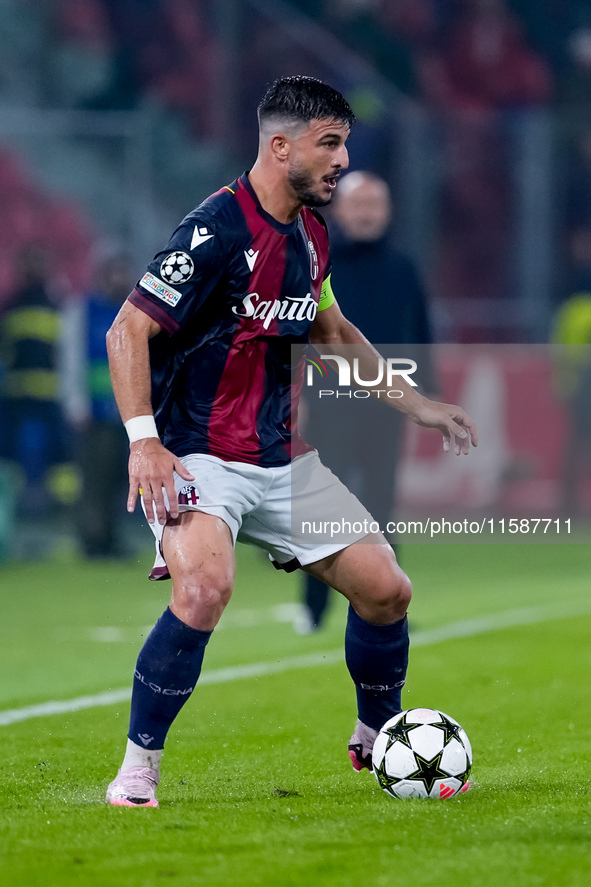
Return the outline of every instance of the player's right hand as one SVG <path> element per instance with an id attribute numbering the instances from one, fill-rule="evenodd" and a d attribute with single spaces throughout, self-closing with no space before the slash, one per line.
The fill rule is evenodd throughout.
<path id="1" fill-rule="evenodd" d="M 148 523 L 155 523 L 156 517 L 160 524 L 165 525 L 167 518 L 167 510 L 163 490 L 165 490 L 168 500 L 170 518 L 178 517 L 178 499 L 174 482 L 173 471 L 188 482 L 195 479 L 176 456 L 164 447 L 158 438 L 144 438 L 131 444 L 129 462 L 129 492 L 126 509 L 131 513 L 134 509 L 138 494 L 141 493 Z"/>

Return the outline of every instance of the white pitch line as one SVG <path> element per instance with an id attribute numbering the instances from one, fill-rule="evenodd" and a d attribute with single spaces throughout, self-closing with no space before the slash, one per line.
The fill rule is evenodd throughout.
<path id="1" fill-rule="evenodd" d="M 543 606 L 518 608 L 454 623 L 434 628 L 416 632 L 411 634 L 411 646 L 423 646 L 458 638 L 470 637 L 489 632 L 512 627 L 531 625 L 536 623 L 591 614 L 591 599 L 567 602 L 557 601 Z"/>
<path id="2" fill-rule="evenodd" d="M 298 617 L 301 611 L 301 605 L 297 603 L 283 603 L 267 608 L 235 609 L 225 612 L 220 622 L 216 627 L 216 634 L 222 630 L 235 629 L 254 628 L 273 623 L 293 623 Z M 93 642 L 108 643 L 125 643 L 131 640 L 135 641 L 140 637 L 147 635 L 153 627 L 153 623 L 149 625 L 132 627 L 105 626 L 96 626 L 82 631 L 82 635 Z M 62 629 L 56 629 L 56 637 L 60 640 L 64 640 L 64 633 Z"/>
<path id="3" fill-rule="evenodd" d="M 543 606 L 514 609 L 482 617 L 456 622 L 436 628 L 413 632 L 411 636 L 411 647 L 425 646 L 450 640 L 470 637 L 502 629 L 591 614 L 591 600 L 569 602 L 557 602 Z M 221 683 L 276 674 L 295 669 L 335 664 L 343 660 L 345 652 L 341 649 L 289 657 L 276 661 L 255 663 L 229 667 L 203 672 L 199 680 L 200 685 Z M 0 727 L 38 717 L 63 714 L 101 706 L 116 704 L 128 701 L 131 695 L 131 687 L 62 701 L 52 701 L 10 710 L 0 711 Z"/>

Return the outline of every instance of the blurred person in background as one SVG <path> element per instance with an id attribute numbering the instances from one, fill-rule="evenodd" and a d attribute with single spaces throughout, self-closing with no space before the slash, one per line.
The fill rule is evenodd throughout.
<path id="1" fill-rule="evenodd" d="M 513 233 L 512 220 L 513 186 L 510 173 L 511 127 L 518 123 L 519 116 L 549 103 L 555 86 L 549 64 L 529 46 L 520 22 L 504 0 L 458 0 L 446 24 L 433 42 L 422 49 L 418 63 L 423 96 L 428 106 L 439 112 L 444 172 L 441 187 L 441 202 L 434 295 L 454 306 L 462 341 L 480 341 L 491 333 L 474 323 L 468 326 L 461 300 L 493 301 L 506 297 L 510 289 L 507 268 Z M 503 336 L 513 335 L 509 325 Z"/>
<path id="2" fill-rule="evenodd" d="M 106 334 L 131 288 L 133 280 L 130 258 L 122 253 L 116 253 L 102 260 L 97 271 L 97 288 L 69 305 L 64 313 L 65 389 L 65 402 L 68 419 L 78 432 L 78 463 L 81 481 L 81 497 L 77 513 L 77 528 L 83 551 L 90 558 L 120 557 L 123 553 L 117 518 L 125 516 L 125 510 L 117 504 L 124 500 L 127 478 L 128 441 L 121 423 L 111 384 L 106 345 Z"/>
<path id="3" fill-rule="evenodd" d="M 550 69 L 543 58 L 528 44 L 522 24 L 505 0 L 458 0 L 453 14 L 437 39 L 421 59 L 420 68 L 425 95 L 435 106 L 472 115 L 502 109 L 519 108 L 547 104 L 552 97 L 554 83 Z"/>
<path id="4" fill-rule="evenodd" d="M 52 500 L 48 487 L 49 468 L 67 462 L 68 447 L 63 414 L 60 402 L 60 353 L 62 328 L 59 308 L 50 294 L 51 261 L 46 249 L 39 244 L 29 243 L 17 255 L 17 288 L 8 299 L 0 320 L 0 362 L 3 368 L 0 390 L 2 401 L 2 426 L 0 430 L 0 455 L 19 464 L 24 476 L 24 488 L 19 498 L 18 509 L 24 515 L 43 516 L 51 510 Z"/>
<path id="5" fill-rule="evenodd" d="M 591 220 L 573 227 L 569 233 L 568 243 L 571 278 L 570 294 L 559 307 L 554 317 L 552 340 L 555 344 L 566 346 L 558 350 L 556 355 L 555 380 L 558 392 L 569 413 L 568 430 L 563 455 L 559 506 L 566 519 L 577 517 L 583 509 L 581 490 L 583 477 L 591 478 Z"/>
<path id="6" fill-rule="evenodd" d="M 392 244 L 391 236 L 393 207 L 392 196 L 387 182 L 369 171 L 354 171 L 343 177 L 338 189 L 331 218 L 335 223 L 331 240 L 333 264 L 332 278 L 339 294 L 339 304 L 345 315 L 373 344 L 428 345 L 433 341 L 427 296 L 412 260 Z M 384 531 L 391 514 L 395 491 L 396 472 L 402 440 L 403 423 L 400 415 L 377 400 L 306 400 L 307 418 L 306 439 L 318 449 L 322 461 L 356 494 Z M 322 626 L 329 600 L 329 586 L 308 573 L 304 578 L 303 611 L 294 626 L 299 633 L 308 633 Z M 430 396 L 437 389 L 426 348 L 415 355 L 407 349 L 403 356 L 418 359 L 420 383 Z M 377 439 L 385 443 L 376 447 Z"/>
<path id="7" fill-rule="evenodd" d="M 569 289 L 579 288 L 581 275 L 588 277 L 590 269 L 585 259 L 584 236 L 585 229 L 591 226 L 591 125 L 580 120 L 570 145 L 565 166 L 566 170 L 566 212 L 568 268 L 570 274 L 576 278 L 570 282 Z"/>

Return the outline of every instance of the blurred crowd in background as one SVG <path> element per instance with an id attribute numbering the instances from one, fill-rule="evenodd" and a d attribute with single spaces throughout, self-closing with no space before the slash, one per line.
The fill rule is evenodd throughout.
<path id="1" fill-rule="evenodd" d="M 76 517 L 80 548 L 90 557 L 125 555 L 115 524 L 123 518 L 126 449 L 109 386 L 103 335 L 146 263 L 186 212 L 249 165 L 257 151 L 256 103 L 276 76 L 301 73 L 323 78 L 345 93 L 359 118 L 350 140 L 351 169 L 371 171 L 389 183 L 396 209 L 391 236 L 416 263 L 429 295 L 435 341 L 477 343 L 591 342 L 591 3 L 587 0 L 50 0 L 1 0 L 0 13 L 0 460 L 0 558 L 12 508 L 25 519 L 43 520 L 82 502 Z"/>

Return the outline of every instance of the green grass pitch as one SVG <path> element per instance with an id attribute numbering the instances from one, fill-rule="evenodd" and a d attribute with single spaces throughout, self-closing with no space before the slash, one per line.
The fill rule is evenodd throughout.
<path id="1" fill-rule="evenodd" d="M 405 547 L 401 560 L 413 580 L 415 595 L 410 615 L 415 634 L 444 625 L 522 609 L 522 624 L 474 633 L 414 648 L 403 705 L 439 707 L 461 721 L 471 738 L 475 757 L 471 791 L 450 801 L 394 801 L 381 792 L 371 774 L 352 772 L 345 749 L 354 721 L 354 693 L 343 662 L 200 686 L 172 729 L 165 753 L 158 811 L 109 808 L 103 802 L 105 789 L 121 760 L 129 708 L 128 702 L 0 726 L 0 882 L 7 885 L 156 887 L 160 885 L 298 885 L 330 887 L 390 884 L 531 887 L 586 887 L 591 881 L 591 717 L 588 685 L 591 672 L 591 554 L 588 546 L 461 546 Z M 51 700 L 63 700 L 127 686 L 143 635 L 167 603 L 168 584 L 147 582 L 149 556 L 125 565 L 65 563 L 1 566 L 2 614 L 0 625 L 0 712 Z M 292 631 L 287 604 L 298 599 L 299 577 L 278 575 L 256 551 L 240 548 L 237 589 L 223 626 L 207 648 L 206 671 L 341 648 L 346 605 L 335 597 L 328 626 L 314 637 L 300 637 Z"/>

